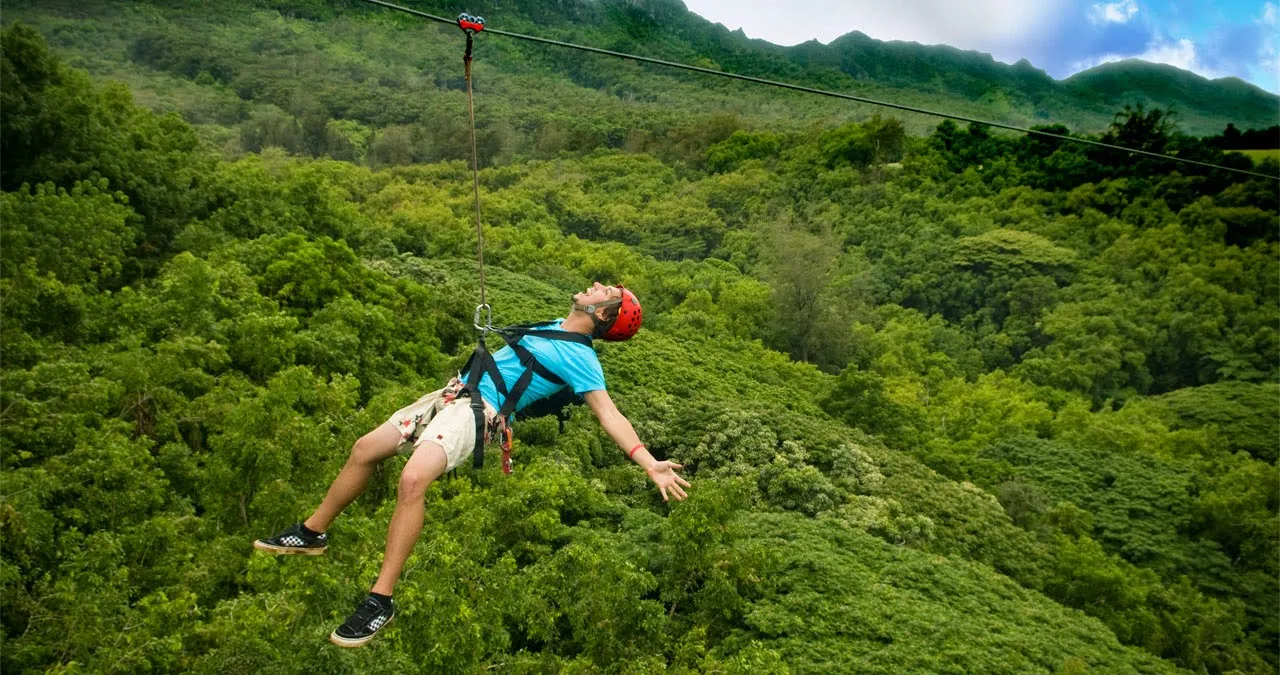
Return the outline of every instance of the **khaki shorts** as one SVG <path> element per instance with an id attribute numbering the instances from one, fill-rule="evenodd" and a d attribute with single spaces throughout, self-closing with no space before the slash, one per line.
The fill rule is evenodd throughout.
<path id="1" fill-rule="evenodd" d="M 397 428 L 404 444 L 403 452 L 414 450 L 423 442 L 428 441 L 436 443 L 444 449 L 447 457 L 446 471 L 452 470 L 473 455 L 475 444 L 475 417 L 467 397 L 454 398 L 461 384 L 455 379 L 444 388 L 427 394 L 412 404 L 394 413 L 387 422 Z M 493 407 L 486 403 L 486 441 L 497 413 Z"/>

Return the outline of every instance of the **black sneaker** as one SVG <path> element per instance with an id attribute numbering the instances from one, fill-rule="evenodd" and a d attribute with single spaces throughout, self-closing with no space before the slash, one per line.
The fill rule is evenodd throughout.
<path id="1" fill-rule="evenodd" d="M 320 555 L 327 549 L 327 533 L 322 533 L 316 537 L 304 533 L 300 523 L 291 526 L 279 534 L 270 538 L 255 540 L 254 547 L 259 550 L 276 554 L 287 554 Z"/>
<path id="2" fill-rule="evenodd" d="M 391 621 L 394 616 L 394 606 L 391 600 L 387 600 L 385 605 L 377 598 L 370 594 L 358 607 L 352 616 L 331 634 L 330 639 L 334 644 L 344 647 L 359 647 L 371 640 L 378 631 Z"/>

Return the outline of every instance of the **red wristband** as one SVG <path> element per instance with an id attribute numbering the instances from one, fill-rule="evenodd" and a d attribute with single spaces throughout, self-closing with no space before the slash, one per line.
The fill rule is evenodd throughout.
<path id="1" fill-rule="evenodd" d="M 631 459 L 636 451 L 642 448 L 647 447 L 642 443 L 638 444 L 628 451 L 628 458 Z"/>

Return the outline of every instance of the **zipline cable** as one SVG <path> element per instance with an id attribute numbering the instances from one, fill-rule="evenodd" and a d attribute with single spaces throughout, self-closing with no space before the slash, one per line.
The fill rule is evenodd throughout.
<path id="1" fill-rule="evenodd" d="M 1151 157 L 1280 181 L 1280 176 L 1267 174 L 1132 148 L 1097 141 L 968 117 L 852 95 L 701 67 L 546 38 L 484 27 L 484 32 L 513 38 L 696 72 L 722 77 L 858 102 L 1029 134 L 1116 150 Z M 380 0 L 363 0 L 363 1 L 437 22 L 457 25 L 457 21 L 423 12 Z"/>

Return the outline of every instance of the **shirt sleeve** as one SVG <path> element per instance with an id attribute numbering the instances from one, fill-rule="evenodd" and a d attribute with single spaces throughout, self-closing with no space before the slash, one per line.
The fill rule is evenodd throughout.
<path id="1" fill-rule="evenodd" d="M 573 390 L 575 394 L 583 394 L 587 392 L 606 389 L 603 371 L 595 351 L 584 346 L 581 350 L 581 356 L 575 352 L 575 358 L 566 359 L 560 364 L 565 371 L 558 373 Z"/>

